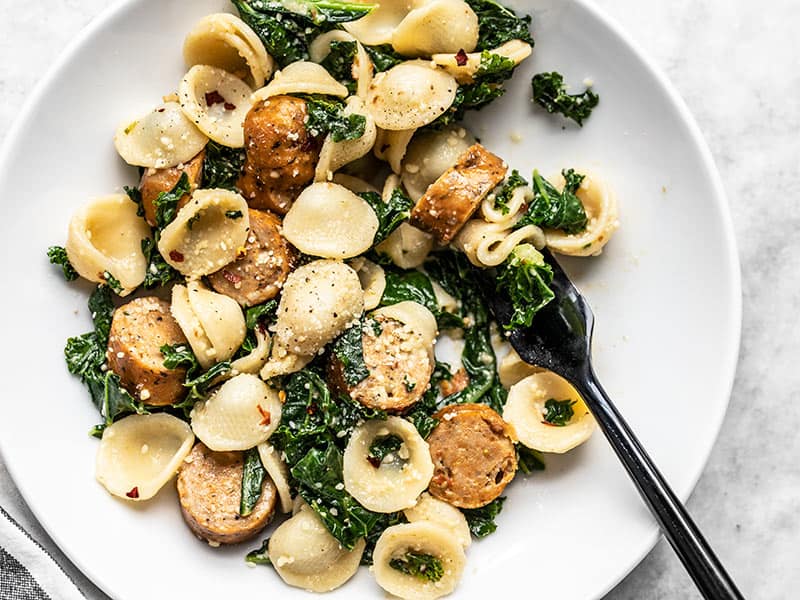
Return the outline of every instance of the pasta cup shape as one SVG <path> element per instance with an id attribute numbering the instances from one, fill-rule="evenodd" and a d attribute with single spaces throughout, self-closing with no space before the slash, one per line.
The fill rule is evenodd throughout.
<path id="1" fill-rule="evenodd" d="M 209 290 L 197 281 L 187 283 L 188 299 L 192 312 L 199 322 L 213 350 L 213 359 L 217 362 L 227 360 L 234 355 L 243 342 L 246 335 L 245 319 L 239 304 L 230 297 Z"/>
<path id="2" fill-rule="evenodd" d="M 272 353 L 269 359 L 260 371 L 260 375 L 263 380 L 267 381 L 273 378 L 297 372 L 306 366 L 314 357 L 311 355 L 302 355 L 290 353 L 282 346 L 278 344 L 273 344 Z"/>
<path id="3" fill-rule="evenodd" d="M 453 241 L 453 246 L 465 253 L 472 264 L 479 267 L 491 267 L 499 265 L 505 261 L 517 245 L 524 242 L 532 243 L 538 250 L 545 246 L 545 234 L 537 225 L 528 225 L 515 230 L 511 229 L 510 224 L 500 223 L 489 223 L 482 219 L 474 219 L 467 222 Z"/>
<path id="4" fill-rule="evenodd" d="M 197 65 L 208 65 L 222 69 L 240 78 L 256 89 L 263 86 L 274 70 L 274 62 L 267 52 L 263 44 L 256 34 L 245 22 L 230 13 L 218 13 L 205 16 L 192 29 L 185 39 L 183 50 L 184 59 L 188 68 Z"/>
<path id="5" fill-rule="evenodd" d="M 416 4 L 413 0 L 385 0 L 366 16 L 358 20 L 341 24 L 344 28 L 363 44 L 369 46 L 391 44 L 394 31 Z"/>
<path id="6" fill-rule="evenodd" d="M 206 65 L 195 65 L 186 74 L 178 87 L 182 110 L 197 126 L 208 137 L 221 145 L 234 148 L 244 147 L 244 121 L 252 105 L 251 98 L 253 91 L 244 81 L 222 69 Z"/>
<path id="7" fill-rule="evenodd" d="M 482 57 L 482 52 L 472 52 L 466 55 L 466 61 L 463 56 L 448 51 L 448 53 L 439 53 L 431 55 L 431 61 L 435 64 L 442 67 L 455 78 L 459 84 L 468 84 L 474 82 L 474 77 L 480 68 Z M 511 59 L 517 65 L 530 56 L 532 49 L 531 45 L 520 40 L 512 40 L 490 51 L 488 53 Z"/>
<path id="8" fill-rule="evenodd" d="M 595 420 L 577 392 L 567 381 L 552 372 L 545 371 L 528 376 L 511 387 L 503 413 L 503 419 L 513 426 L 520 442 L 531 449 L 553 453 L 565 453 L 589 439 L 596 426 Z M 547 413 L 546 405 L 549 400 L 570 401 L 572 414 L 564 424 L 559 426 L 544 420 Z"/>
<path id="9" fill-rule="evenodd" d="M 359 257 L 350 262 L 350 266 L 357 272 L 362 288 L 364 296 L 364 310 L 371 310 L 375 308 L 379 305 L 386 287 L 386 279 L 384 269 L 379 265 L 365 258 Z"/>
<path id="10" fill-rule="evenodd" d="M 416 57 L 430 56 L 436 53 L 446 53 L 471 52 L 477 45 L 479 33 L 478 17 L 468 4 L 462 0 L 432 0 L 410 11 L 396 27 L 392 36 L 392 46 L 400 55 Z"/>
<path id="11" fill-rule="evenodd" d="M 377 126 L 383 129 L 396 131 L 419 128 L 432 122 L 442 114 L 453 104 L 458 86 L 454 78 L 446 72 L 431 67 L 429 62 L 420 60 L 403 62 L 382 73 L 377 74 L 370 85 L 367 97 L 367 106 Z"/>
<path id="12" fill-rule="evenodd" d="M 398 228 L 376 247 L 377 253 L 387 255 L 395 265 L 404 269 L 415 268 L 422 265 L 433 247 L 433 236 L 403 221 Z"/>
<path id="13" fill-rule="evenodd" d="M 458 158 L 471 146 L 475 143 L 475 138 L 462 127 L 450 127 L 440 131 L 426 132 L 415 137 L 408 147 L 403 160 L 402 181 L 410 197 L 416 202 L 423 196 L 429 185 L 433 183 L 446 171 L 457 163 Z"/>
<path id="14" fill-rule="evenodd" d="M 346 259 L 362 254 L 371 247 L 379 225 L 376 214 L 367 202 L 346 188 L 338 184 L 319 182 L 308 187 L 298 196 L 283 220 L 283 236 L 303 253 L 324 258 Z"/>
<path id="15" fill-rule="evenodd" d="M 287 465 L 281 457 L 281 453 L 267 441 L 257 446 L 261 462 L 276 487 L 280 503 L 280 508 L 283 513 L 291 513 L 293 509 L 293 501 L 289 481 L 289 473 Z"/>
<path id="16" fill-rule="evenodd" d="M 346 117 L 355 114 L 364 116 L 366 120 L 364 133 L 359 138 L 335 142 L 330 134 L 327 135 L 322 147 L 316 169 L 315 177 L 316 181 L 322 181 L 331 180 L 335 171 L 367 154 L 373 147 L 376 141 L 377 131 L 374 121 L 366 108 L 362 99 L 356 96 L 352 96 L 347 100 L 347 104 L 343 112 Z"/>
<path id="17" fill-rule="evenodd" d="M 333 178 L 333 182 L 342 186 L 357 194 L 368 192 L 373 192 L 378 193 L 378 190 L 374 186 L 360 178 L 342 173 L 336 173 Z"/>
<path id="18" fill-rule="evenodd" d="M 382 316 L 386 318 L 395 320 L 408 326 L 411 330 L 420 335 L 421 344 L 428 350 L 432 357 L 434 344 L 438 333 L 436 320 L 433 314 L 424 306 L 416 302 L 410 301 L 405 301 L 383 307 L 373 312 L 373 317 Z"/>
<path id="19" fill-rule="evenodd" d="M 384 531 L 379 538 L 373 553 L 374 564 L 373 570 L 377 583 L 386 591 L 401 598 L 411 600 L 425 600 L 438 598 L 449 594 L 455 590 L 462 575 L 466 560 L 463 549 L 458 539 L 451 533 L 450 529 L 432 521 L 423 520 L 415 522 L 391 526 Z M 407 573 L 391 565 L 395 561 L 402 561 L 410 553 L 429 556 L 437 560 L 441 566 L 441 577 L 437 579 L 433 577 L 422 577 Z"/>
<path id="20" fill-rule="evenodd" d="M 247 203 L 241 195 L 231 191 L 219 189 L 196 190 L 189 202 L 179 210 L 174 220 L 162 230 L 158 248 L 166 262 L 188 277 L 197 278 L 215 272 L 236 259 L 241 249 L 245 244 L 250 223 Z"/>
<path id="21" fill-rule="evenodd" d="M 199 319 L 193 310 L 189 301 L 188 289 L 182 285 L 175 285 L 172 289 L 170 311 L 182 330 L 201 366 L 206 369 L 214 364 L 215 353 L 208 337 L 205 332 Z"/>
<path id="22" fill-rule="evenodd" d="M 252 97 L 253 104 L 273 96 L 282 95 L 311 94 L 318 94 L 334 96 L 344 98 L 348 96 L 348 91 L 346 87 L 331 76 L 325 68 L 313 62 L 305 61 L 297 61 L 276 72 L 271 82 L 255 92 Z"/>
<path id="23" fill-rule="evenodd" d="M 374 153 L 377 158 L 388 163 L 395 174 L 400 174 L 402 167 L 402 161 L 416 129 L 394 131 L 379 129 L 377 133 L 377 138 L 374 145 Z"/>
<path id="24" fill-rule="evenodd" d="M 78 273 L 87 280 L 99 283 L 106 282 L 108 273 L 118 281 L 122 287 L 120 295 L 126 296 L 143 282 L 146 274 L 147 262 L 141 248 L 141 240 L 151 238 L 151 232 L 145 221 L 137 214 L 137 206 L 124 194 L 116 194 L 95 199 L 78 210 L 70 221 L 65 249 L 70 262 Z"/>
<path id="25" fill-rule="evenodd" d="M 314 592 L 326 592 L 340 587 L 356 573 L 365 547 L 365 539 L 359 539 L 352 550 L 344 549 L 328 531 L 313 509 L 306 506 L 301 508 L 289 519 L 280 525 L 273 533 L 269 541 L 268 550 L 270 561 L 279 575 L 288 585 Z"/>
<path id="26" fill-rule="evenodd" d="M 415 505 L 420 494 L 428 487 L 434 468 L 430 455 L 428 445 L 411 423 L 400 417 L 389 417 L 385 420 L 370 420 L 355 428 L 344 452 L 343 473 L 345 489 L 362 505 L 369 510 L 381 513 L 389 513 L 409 508 Z M 370 448 L 377 439 L 392 435 L 398 437 L 402 442 L 400 449 L 387 455 L 376 467 L 370 460 Z"/>
<path id="27" fill-rule="evenodd" d="M 510 348 L 508 354 L 499 362 L 498 369 L 498 375 L 501 383 L 507 390 L 515 384 L 531 375 L 543 372 L 545 369 L 526 363 L 513 348 Z"/>
<path id="28" fill-rule="evenodd" d="M 208 400 L 198 402 L 191 412 L 191 426 L 194 433 L 206 446 L 215 451 L 238 451 L 250 449 L 266 441 L 279 424 L 281 416 L 281 404 L 276 391 L 269 387 L 257 376 L 248 374 L 240 374 L 227 381 L 214 392 Z"/>
<path id="29" fill-rule="evenodd" d="M 257 344 L 255 348 L 248 354 L 239 358 L 232 362 L 231 367 L 232 375 L 243 373 L 247 373 L 256 374 L 261 370 L 268 360 L 270 351 L 271 344 L 270 336 L 264 331 L 260 327 L 256 327 L 255 333 Z"/>
<path id="30" fill-rule="evenodd" d="M 466 549 L 472 542 L 469 526 L 463 513 L 455 507 L 426 493 L 421 495 L 416 505 L 404 511 L 404 515 L 409 522 L 428 521 L 438 524 L 447 529 L 454 538 Z"/>
<path id="31" fill-rule="evenodd" d="M 189 453 L 194 443 L 194 434 L 184 421 L 164 412 L 146 415 L 130 415 L 109 426 L 104 430 L 97 453 L 95 474 L 98 481 L 113 495 L 130 500 L 146 500 L 152 498 L 176 473 L 183 460 Z"/>

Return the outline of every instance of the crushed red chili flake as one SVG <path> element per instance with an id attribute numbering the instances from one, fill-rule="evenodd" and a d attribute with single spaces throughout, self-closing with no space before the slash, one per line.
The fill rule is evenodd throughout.
<path id="1" fill-rule="evenodd" d="M 225 98 L 216 90 L 205 93 L 205 99 L 206 103 L 209 107 L 218 104 L 225 104 L 226 102 Z"/>
<path id="2" fill-rule="evenodd" d="M 280 390 L 278 393 L 278 395 L 279 401 L 283 404 L 285 403 L 286 399 L 286 394 L 284 390 Z"/>
<path id="3" fill-rule="evenodd" d="M 239 283 L 242 281 L 242 277 L 228 270 L 224 269 L 222 272 L 223 277 L 229 282 L 234 285 Z"/>
<path id="4" fill-rule="evenodd" d="M 455 58 L 456 62 L 458 66 L 463 66 L 467 64 L 468 58 L 467 54 L 463 48 L 456 53 Z"/>
<path id="5" fill-rule="evenodd" d="M 176 250 L 172 250 L 169 254 L 170 258 L 171 259 L 176 262 L 183 262 L 185 258 L 183 254 Z"/>
<path id="6" fill-rule="evenodd" d="M 139 493 L 138 486 L 134 486 L 130 491 L 126 493 L 127 498 L 135 499 L 139 498 Z"/>
<path id="7" fill-rule="evenodd" d="M 236 109 L 236 105 L 234 104 L 229 102 L 225 102 L 224 104 L 224 108 L 227 110 L 234 110 Z"/>
<path id="8" fill-rule="evenodd" d="M 262 419 L 258 425 L 264 426 L 268 426 L 271 422 L 271 417 L 270 412 L 266 410 L 258 403 L 257 409 L 262 417 Z"/>
<path id="9" fill-rule="evenodd" d="M 367 460 L 370 464 L 372 466 L 377 469 L 378 468 L 379 468 L 381 463 L 381 459 L 377 457 L 373 456 L 369 456 L 368 455 Z"/>

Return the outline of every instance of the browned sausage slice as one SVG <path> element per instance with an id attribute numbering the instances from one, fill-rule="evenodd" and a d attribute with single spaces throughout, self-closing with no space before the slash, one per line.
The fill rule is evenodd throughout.
<path id="1" fill-rule="evenodd" d="M 417 402 L 426 391 L 433 369 L 428 350 L 420 344 L 409 342 L 414 334 L 409 327 L 393 319 L 377 316 L 374 320 L 379 326 L 374 328 L 369 319 L 365 324 L 362 335 L 362 341 L 364 361 L 371 374 L 354 386 L 347 386 L 344 377 L 344 368 L 340 360 L 332 353 L 328 369 L 329 381 L 334 388 L 349 394 L 351 398 L 370 408 L 392 411 L 402 411 Z"/>
<path id="2" fill-rule="evenodd" d="M 323 139 L 322 136 L 312 136 L 306 128 L 308 114 L 305 100 L 289 96 L 274 96 L 258 103 L 248 112 L 244 125 L 246 157 L 243 173 L 238 182 L 238 186 L 250 206 L 259 209 L 268 209 L 281 215 L 285 214 L 304 187 L 313 179 Z"/>
<path id="3" fill-rule="evenodd" d="M 130 393 L 147 404 L 158 406 L 174 404 L 184 396 L 185 390 L 183 384 L 186 373 L 185 369 L 166 369 L 163 364 L 164 358 L 160 351 L 161 346 L 188 343 L 178 324 L 171 315 L 169 303 L 156 297 L 140 297 L 117 308 L 113 315 L 107 350 L 108 368 L 119 376 L 122 384 Z"/>
<path id="4" fill-rule="evenodd" d="M 487 504 L 499 496 L 514 476 L 517 468 L 513 429 L 490 407 L 480 404 L 464 404 L 445 407 L 433 416 L 440 421 L 427 440 L 434 466 L 434 473 L 428 490 L 432 495 L 455 506 L 462 508 L 477 508 Z"/>
<path id="5" fill-rule="evenodd" d="M 249 208 L 250 230 L 245 247 L 245 253 L 237 260 L 209 276 L 209 282 L 216 291 L 234 299 L 243 306 L 253 306 L 274 298 L 280 291 L 297 258 L 297 252 L 281 234 L 281 220 L 273 214 Z"/>
<path id="6" fill-rule="evenodd" d="M 183 173 L 187 174 L 192 191 L 197 188 L 200 183 L 205 155 L 204 149 L 186 164 L 164 169 L 149 169 L 145 170 L 140 181 L 139 189 L 141 194 L 145 220 L 152 226 L 156 226 L 156 212 L 154 202 L 161 192 L 168 192 L 174 188 Z M 178 208 L 183 207 L 189 200 L 188 194 L 179 199 Z"/>
<path id="7" fill-rule="evenodd" d="M 484 197 L 505 178 L 507 167 L 503 160 L 487 150 L 480 144 L 474 144 L 460 155 L 456 164 L 450 168 L 428 187 L 425 193 L 413 208 L 410 217 L 411 224 L 434 235 L 443 244 L 449 243 L 473 214 Z"/>
<path id="8" fill-rule="evenodd" d="M 198 442 L 185 460 L 178 475 L 177 486 L 184 520 L 192 531 L 199 537 L 212 543 L 227 544 L 239 543 L 253 537 L 263 530 L 270 521 L 275 509 L 277 489 L 269 477 L 265 477 L 260 498 L 249 515 L 243 518 L 239 513 L 244 456 L 242 452 L 215 452 Z"/>

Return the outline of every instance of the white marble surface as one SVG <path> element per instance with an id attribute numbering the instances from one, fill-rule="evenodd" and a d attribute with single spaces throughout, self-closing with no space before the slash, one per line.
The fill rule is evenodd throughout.
<path id="1" fill-rule="evenodd" d="M 795 597 L 800 586 L 800 417 L 800 238 L 795 233 L 800 226 L 800 99 L 800 53 L 797 42 L 800 6 L 796 0 L 670 0 L 593 0 L 621 24 L 667 73 L 694 113 L 709 142 L 726 185 L 734 219 L 743 270 L 744 316 L 741 355 L 730 408 L 707 468 L 688 504 L 689 508 L 748 599 L 786 599 Z M 2 139 L 36 81 L 72 37 L 113 0 L 44 0 L 24 4 L 0 0 L 0 135 Z M 607 597 L 612 600 L 655 600 L 699 597 L 666 543 L 661 541 L 650 555 Z M 0 502 L 55 554 L 91 599 L 104 597 L 63 558 L 26 508 L 10 481 L 0 456 Z M 702 409 L 691 418 L 703 418 Z"/>

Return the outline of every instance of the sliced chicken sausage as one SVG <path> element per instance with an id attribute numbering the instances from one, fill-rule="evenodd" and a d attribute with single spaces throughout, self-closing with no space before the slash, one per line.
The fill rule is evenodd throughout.
<path id="1" fill-rule="evenodd" d="M 440 421 L 427 440 L 434 466 L 434 473 L 428 491 L 435 497 L 461 508 L 477 508 L 487 504 L 499 496 L 514 476 L 517 468 L 513 429 L 490 407 L 480 404 L 464 404 L 445 407 L 433 415 Z"/>
<path id="2" fill-rule="evenodd" d="M 145 220 L 152 226 L 156 226 L 156 216 L 155 201 L 161 192 L 170 192 L 178 182 L 183 173 L 187 174 L 192 191 L 197 188 L 201 181 L 205 150 L 199 153 L 186 164 L 164 169 L 145 169 L 139 184 Z M 186 194 L 179 200 L 178 208 L 182 208 L 189 200 L 190 195 Z"/>
<path id="3" fill-rule="evenodd" d="M 281 220 L 271 213 L 249 208 L 250 228 L 245 247 L 245 252 L 237 260 L 209 276 L 209 281 L 214 290 L 232 298 L 245 307 L 260 304 L 277 296 L 290 272 L 294 267 L 298 253 L 281 234 Z"/>
<path id="4" fill-rule="evenodd" d="M 410 217 L 411 224 L 434 235 L 440 243 L 446 244 L 451 241 L 473 214 L 484 197 L 505 178 L 507 167 L 503 160 L 487 150 L 480 144 L 474 144 L 460 155 L 456 164 L 450 168 L 431 184 L 412 210 Z"/>
<path id="5" fill-rule="evenodd" d="M 268 209 L 281 215 L 285 214 L 304 187 L 312 181 L 323 140 L 322 136 L 312 136 L 306 128 L 308 114 L 305 100 L 289 96 L 274 96 L 257 103 L 248 113 L 244 125 L 246 157 L 243 173 L 237 184 L 251 208 Z"/>
<path id="6" fill-rule="evenodd" d="M 248 540 L 262 531 L 270 521 L 274 513 L 277 495 L 275 486 L 269 477 L 265 477 L 260 498 L 250 514 L 244 518 L 239 514 L 244 458 L 243 452 L 215 452 L 198 442 L 185 460 L 178 475 L 177 486 L 183 517 L 188 526 L 199 538 L 218 544 L 233 544 Z"/>
<path id="7" fill-rule="evenodd" d="M 169 303 L 156 297 L 140 297 L 117 308 L 113 315 L 107 350 L 108 368 L 118 375 L 123 386 L 135 397 L 150 405 L 161 406 L 173 404 L 183 398 L 185 391 L 183 384 L 186 374 L 185 369 L 168 369 L 164 367 L 164 358 L 159 349 L 164 345 L 188 343 L 180 327 L 171 314 Z"/>

